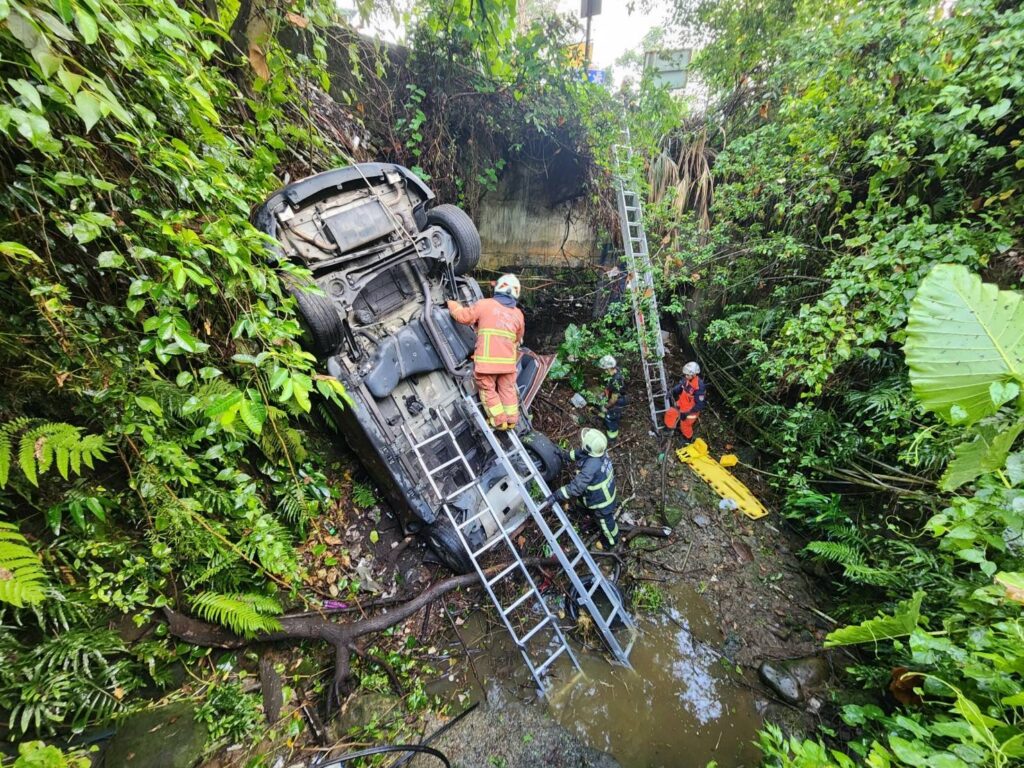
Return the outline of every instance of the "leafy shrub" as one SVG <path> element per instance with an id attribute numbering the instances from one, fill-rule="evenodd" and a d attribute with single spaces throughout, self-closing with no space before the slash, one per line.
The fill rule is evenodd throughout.
<path id="1" fill-rule="evenodd" d="M 63 2 L 0 3 L 0 48 L 7 98 L 0 108 L 4 219 L 0 236 L 0 362 L 5 375 L 0 402 L 0 600 L 4 607 L 0 699 L 13 734 L 84 729 L 123 708 L 134 689 L 167 679 L 162 670 L 176 653 L 161 635 L 128 648 L 105 628 L 126 613 L 141 626 L 165 605 L 198 606 L 205 615 L 243 633 L 274 626 L 278 603 L 262 596 L 274 586 L 288 594 L 301 575 L 293 541 L 303 522 L 323 504 L 324 475 L 304 449 L 301 433 L 316 397 L 342 402 L 339 383 L 316 374 L 314 359 L 302 349 L 294 304 L 266 257 L 266 238 L 249 223 L 249 208 L 278 187 L 296 130 L 319 162 L 335 162 L 332 147 L 311 131 L 296 103 L 303 77 L 323 71 L 324 52 L 298 60 L 270 37 L 261 49 L 267 57 L 267 77 L 253 76 L 230 40 L 235 5 L 209 17 L 200 7 L 164 0 L 132 6 L 105 0 Z M 315 39 L 334 11 L 328 2 L 292 6 L 310 21 L 309 34 Z"/>
<path id="2" fill-rule="evenodd" d="M 847 677 L 881 698 L 885 686 L 903 698 L 891 713 L 876 705 L 846 705 L 840 712 L 854 736 L 841 753 L 833 740 L 789 738 L 769 728 L 762 742 L 768 764 L 775 765 L 1010 765 L 1021 760 L 1019 595 L 1022 463 L 1014 448 L 1020 433 L 1019 293 L 1021 270 L 1023 133 L 1017 116 L 1024 105 L 1024 83 L 1009 64 L 1024 55 L 1024 11 L 1015 3 L 973 0 L 943 6 L 882 0 L 809 4 L 772 0 L 754 5 L 682 0 L 675 5 L 713 40 L 696 62 L 720 98 L 711 114 L 727 141 L 705 150 L 713 161 L 714 189 L 708 226 L 698 216 L 652 215 L 671 244 L 661 289 L 685 307 L 708 378 L 764 452 L 775 457 L 782 509 L 811 538 L 806 552 L 828 565 L 842 601 L 834 610 L 854 625 L 831 635 L 830 643 L 857 642 L 857 659 Z M 701 126 L 680 126 L 662 141 L 671 158 L 700 143 Z"/>
<path id="3" fill-rule="evenodd" d="M 228 682 L 216 682 L 207 689 L 204 700 L 196 710 L 196 720 L 206 724 L 212 742 L 250 742 L 257 739 L 259 726 L 264 722 L 261 695 L 244 692 L 240 684 Z"/>

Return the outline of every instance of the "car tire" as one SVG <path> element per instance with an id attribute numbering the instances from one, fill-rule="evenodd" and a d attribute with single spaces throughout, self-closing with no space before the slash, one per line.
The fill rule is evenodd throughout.
<path id="1" fill-rule="evenodd" d="M 557 480 L 562 470 L 563 465 L 561 451 L 548 437 L 539 431 L 533 430 L 522 436 L 521 440 L 534 463 L 546 483 L 550 484 Z"/>
<path id="2" fill-rule="evenodd" d="M 446 519 L 439 517 L 434 523 L 423 528 L 419 534 L 442 563 L 453 572 L 460 575 L 469 573 L 474 570 L 474 564 L 464 547 L 451 523 Z"/>
<path id="3" fill-rule="evenodd" d="M 441 204 L 431 209 L 427 214 L 427 224 L 441 227 L 453 238 L 457 250 L 457 254 L 453 269 L 456 275 L 463 275 L 473 270 L 477 265 L 481 256 L 481 240 L 476 226 L 467 214 L 456 206 L 449 204 Z"/>
<path id="4" fill-rule="evenodd" d="M 314 353 L 321 359 L 327 358 L 335 352 L 343 341 L 343 328 L 341 319 L 330 300 L 325 296 L 310 292 L 307 288 L 316 285 L 311 283 L 304 284 L 290 277 L 283 280 L 288 293 L 295 298 L 301 320 L 308 331 L 311 339 Z"/>

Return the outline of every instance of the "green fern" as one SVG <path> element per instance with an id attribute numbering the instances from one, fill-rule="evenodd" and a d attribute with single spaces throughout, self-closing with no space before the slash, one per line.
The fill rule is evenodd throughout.
<path id="1" fill-rule="evenodd" d="M 852 390 L 845 394 L 846 403 L 855 410 L 879 417 L 894 415 L 909 410 L 909 389 L 907 380 L 901 376 L 893 376 L 877 382 L 870 390 Z"/>
<path id="2" fill-rule="evenodd" d="M 109 451 L 102 436 L 96 435 L 82 435 L 79 428 L 69 424 L 58 422 L 45 422 L 37 419 L 19 418 L 0 426 L 0 488 L 5 487 L 9 480 L 16 435 L 18 463 L 27 480 L 34 486 L 38 486 L 38 476 L 45 473 L 55 464 L 60 475 L 66 480 L 70 474 L 81 475 L 82 464 L 91 469 L 95 460 L 102 460 Z"/>
<path id="3" fill-rule="evenodd" d="M 279 500 L 276 511 L 278 516 L 301 530 L 314 515 L 320 502 L 307 490 L 307 485 L 292 482 L 283 492 Z"/>
<path id="4" fill-rule="evenodd" d="M 191 601 L 193 610 L 204 619 L 220 624 L 243 636 L 251 637 L 260 632 L 269 632 L 278 630 L 282 627 L 275 617 L 281 613 L 281 606 L 272 598 L 260 594 L 248 593 L 225 594 L 213 592 L 202 592 Z"/>
<path id="5" fill-rule="evenodd" d="M 45 596 L 46 574 L 36 554 L 15 526 L 7 523 L 0 522 L 0 600 L 18 607 L 42 601 Z"/>
<path id="6" fill-rule="evenodd" d="M 821 558 L 845 567 L 852 566 L 858 567 L 864 565 L 864 560 L 861 551 L 855 546 L 846 542 L 824 541 L 813 541 L 806 546 L 806 550 Z"/>
<path id="7" fill-rule="evenodd" d="M 367 509 L 375 505 L 377 501 L 373 488 L 368 485 L 358 482 L 353 482 L 352 499 L 356 506 L 361 509 Z"/>
<path id="8" fill-rule="evenodd" d="M 91 627 L 71 630 L 59 634 L 34 648 L 31 656 L 40 670 L 57 670 L 74 673 L 77 677 L 93 678 L 106 676 L 111 668 L 111 658 L 126 651 L 124 643 L 116 633 L 110 630 Z"/>
<path id="9" fill-rule="evenodd" d="M 308 454 L 305 445 L 305 439 L 301 432 L 287 425 L 287 414 L 283 411 L 272 406 L 267 406 L 268 415 L 263 429 L 257 438 L 261 450 L 271 461 L 280 462 L 290 460 L 294 463 L 300 463 L 305 460 Z"/>
<path id="10" fill-rule="evenodd" d="M 806 550 L 816 555 L 820 558 L 842 566 L 846 579 L 867 585 L 882 586 L 896 582 L 893 576 L 884 570 L 868 565 L 865 560 L 862 548 L 852 540 L 845 541 L 817 541 L 811 542 L 806 546 Z"/>

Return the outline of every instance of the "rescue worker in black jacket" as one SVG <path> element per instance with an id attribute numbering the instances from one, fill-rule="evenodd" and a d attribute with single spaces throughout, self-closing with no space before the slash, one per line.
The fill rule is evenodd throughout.
<path id="1" fill-rule="evenodd" d="M 622 414 L 627 402 L 624 377 L 622 373 L 618 368 L 616 359 L 610 355 L 605 355 L 599 360 L 598 367 L 606 374 L 605 393 L 605 403 L 601 412 L 608 440 L 611 445 L 619 437 L 619 426 Z"/>
<path id="2" fill-rule="evenodd" d="M 573 480 L 559 488 L 546 501 L 566 502 L 571 499 L 578 499 L 580 504 L 595 517 L 605 543 L 612 549 L 618 542 L 619 531 L 615 518 L 618 506 L 613 466 L 607 454 L 608 440 L 602 432 L 596 429 L 586 428 L 581 431 L 582 450 L 562 451 L 563 461 L 577 463 L 578 470 Z"/>

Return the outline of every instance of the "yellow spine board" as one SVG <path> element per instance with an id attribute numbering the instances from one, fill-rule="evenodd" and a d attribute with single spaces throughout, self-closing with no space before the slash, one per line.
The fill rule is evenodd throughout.
<path id="1" fill-rule="evenodd" d="M 768 511 L 746 486 L 717 461 L 710 456 L 706 442 L 699 438 L 688 446 L 677 451 L 678 459 L 687 465 L 722 497 L 734 500 L 742 513 L 751 519 L 758 519 L 767 515 Z"/>

